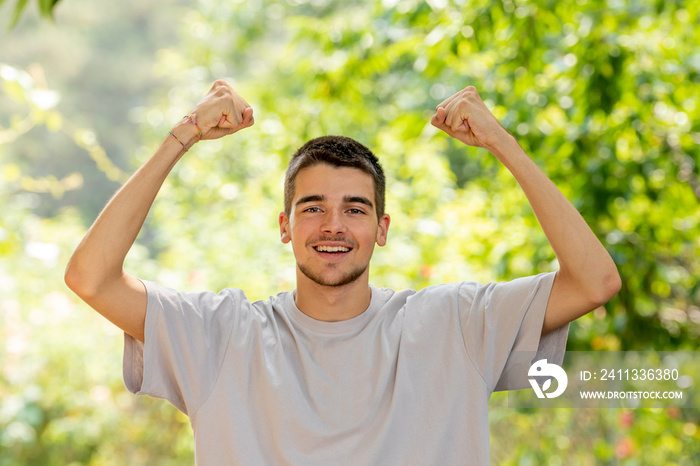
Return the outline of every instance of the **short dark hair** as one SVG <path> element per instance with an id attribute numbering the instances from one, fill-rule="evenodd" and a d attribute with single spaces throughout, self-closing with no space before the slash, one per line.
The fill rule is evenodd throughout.
<path id="1" fill-rule="evenodd" d="M 292 202 L 294 194 L 296 177 L 301 170 L 320 164 L 325 164 L 336 167 L 348 167 L 358 169 L 370 175 L 374 181 L 374 190 L 376 209 L 378 220 L 385 212 L 385 190 L 386 186 L 385 175 L 377 157 L 366 147 L 352 138 L 341 136 L 322 136 L 309 141 L 296 151 L 289 163 L 285 178 L 284 189 L 284 206 L 286 214 L 291 215 Z"/>

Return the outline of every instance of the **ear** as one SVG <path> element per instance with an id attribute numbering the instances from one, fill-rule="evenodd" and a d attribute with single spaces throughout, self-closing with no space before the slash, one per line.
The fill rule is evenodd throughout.
<path id="1" fill-rule="evenodd" d="M 289 243 L 291 240 L 291 235 L 289 222 L 289 218 L 285 212 L 280 212 L 278 219 L 280 228 L 281 242 L 285 244 Z"/>
<path id="2" fill-rule="evenodd" d="M 388 231 L 390 223 L 390 217 L 388 214 L 384 214 L 379 220 L 377 233 L 376 240 L 377 245 L 381 247 L 386 245 L 388 236 Z"/>

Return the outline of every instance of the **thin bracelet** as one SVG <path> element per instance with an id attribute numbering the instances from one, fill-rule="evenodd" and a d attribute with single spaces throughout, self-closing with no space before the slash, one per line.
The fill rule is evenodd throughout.
<path id="1" fill-rule="evenodd" d="M 189 150 L 188 149 L 183 142 L 179 140 L 175 134 L 171 131 L 169 131 L 169 134 L 175 138 L 177 142 L 178 142 L 181 144 L 185 151 Z"/>
<path id="2" fill-rule="evenodd" d="M 201 129 L 197 123 L 196 118 L 196 114 L 194 113 L 190 115 L 186 115 L 184 118 L 184 121 L 188 121 L 194 124 L 198 130 L 199 136 L 198 140 L 201 141 L 201 140 L 203 136 Z"/>

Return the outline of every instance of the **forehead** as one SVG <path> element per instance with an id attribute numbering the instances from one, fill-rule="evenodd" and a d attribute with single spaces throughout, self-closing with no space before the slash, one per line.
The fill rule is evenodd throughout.
<path id="1" fill-rule="evenodd" d="M 359 169 L 348 167 L 338 167 L 325 164 L 319 164 L 300 170 L 296 177 L 293 202 L 302 197 L 313 195 L 322 195 L 331 200 L 336 198 L 341 199 L 347 196 L 363 196 L 374 201 L 374 180 L 369 174 Z"/>

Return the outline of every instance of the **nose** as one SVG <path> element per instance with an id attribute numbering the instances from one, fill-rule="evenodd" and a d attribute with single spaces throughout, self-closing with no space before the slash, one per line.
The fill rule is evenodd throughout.
<path id="1" fill-rule="evenodd" d="M 321 230 L 325 233 L 334 235 L 346 232 L 346 227 L 342 219 L 342 216 L 340 212 L 333 210 L 329 210 L 324 216 L 323 221 L 321 225 Z"/>

